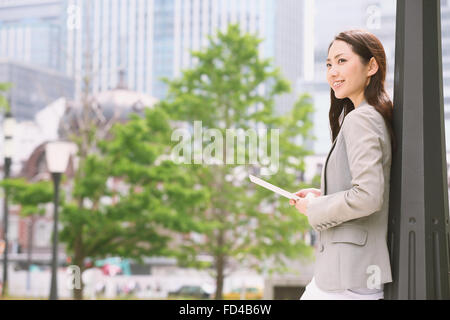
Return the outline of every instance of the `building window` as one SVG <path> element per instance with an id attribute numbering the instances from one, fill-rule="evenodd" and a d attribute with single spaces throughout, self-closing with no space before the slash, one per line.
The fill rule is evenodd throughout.
<path id="1" fill-rule="evenodd" d="M 37 247 L 46 247 L 50 245 L 50 240 L 52 232 L 52 228 L 51 224 L 45 221 L 38 221 L 35 225 L 35 230 L 34 234 L 35 236 L 34 243 L 35 243 Z"/>

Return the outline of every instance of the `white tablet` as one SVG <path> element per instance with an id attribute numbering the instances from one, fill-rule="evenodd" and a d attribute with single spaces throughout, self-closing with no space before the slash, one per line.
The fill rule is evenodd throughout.
<path id="1" fill-rule="evenodd" d="M 302 199 L 302 198 L 296 195 L 278 187 L 271 184 L 257 177 L 250 174 L 249 175 L 250 181 L 263 187 L 283 196 L 289 199 L 298 200 Z"/>

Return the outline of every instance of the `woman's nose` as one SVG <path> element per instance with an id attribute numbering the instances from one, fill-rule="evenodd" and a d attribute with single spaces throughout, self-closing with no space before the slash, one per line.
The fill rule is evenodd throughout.
<path id="1" fill-rule="evenodd" d="M 337 76 L 338 72 L 337 72 L 336 68 L 332 67 L 329 69 L 329 74 L 333 76 Z"/>

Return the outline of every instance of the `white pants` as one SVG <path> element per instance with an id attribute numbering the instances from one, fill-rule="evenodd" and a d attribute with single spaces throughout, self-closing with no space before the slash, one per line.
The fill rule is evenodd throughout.
<path id="1" fill-rule="evenodd" d="M 305 291 L 299 300 L 378 300 L 384 298 L 384 293 L 382 290 L 380 293 L 370 294 L 364 295 L 366 294 L 360 294 L 353 292 L 349 290 L 346 290 L 342 292 L 327 292 L 322 290 L 318 288 L 313 277 L 310 283 L 306 286 Z"/>

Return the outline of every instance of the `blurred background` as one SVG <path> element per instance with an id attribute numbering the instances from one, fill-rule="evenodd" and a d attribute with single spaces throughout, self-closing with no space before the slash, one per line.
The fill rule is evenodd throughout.
<path id="1" fill-rule="evenodd" d="M 360 28 L 374 33 L 383 43 L 388 58 L 387 90 L 393 100 L 396 0 L 119 0 L 0 0 L 0 84 L 1 124 L 13 119 L 14 129 L 8 134 L 6 125 L 0 134 L 0 154 L 2 175 L 1 238 L 2 276 L 7 265 L 7 291 L 3 298 L 47 298 L 53 289 L 61 299 L 166 299 L 187 298 L 216 299 L 298 299 L 312 275 L 317 234 L 283 200 L 252 186 L 245 180 L 246 172 L 261 173 L 259 166 L 176 164 L 167 157 L 174 145 L 169 136 L 177 127 L 192 133 L 193 120 L 202 121 L 207 128 L 280 128 L 282 133 L 280 147 L 280 173 L 266 180 L 292 191 L 307 187 L 320 188 L 320 176 L 331 141 L 328 116 L 330 90 L 326 80 L 327 49 L 336 34 L 347 29 Z M 445 122 L 450 121 L 450 0 L 441 0 L 442 46 Z M 57 139 L 69 142 L 58 199 L 53 198 L 57 172 L 51 170 L 49 144 Z M 57 256 L 54 251 L 55 202 L 59 204 Z M 57 281 L 52 280 L 52 261 L 56 258 Z M 446 130 L 447 151 L 450 144 L 450 130 Z M 65 149 L 53 155 L 61 161 Z"/>

